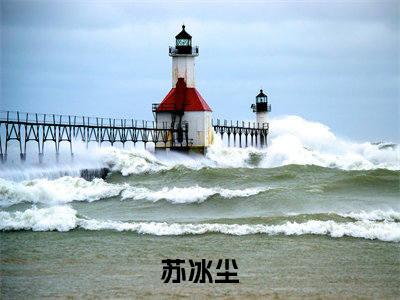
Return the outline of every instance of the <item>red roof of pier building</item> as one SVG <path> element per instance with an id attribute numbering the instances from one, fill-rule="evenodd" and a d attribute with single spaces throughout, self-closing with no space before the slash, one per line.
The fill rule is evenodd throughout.
<path id="1" fill-rule="evenodd" d="M 187 111 L 212 111 L 206 102 L 195 88 L 188 88 L 183 78 L 178 78 L 178 80 L 175 88 L 172 88 L 157 108 L 156 112 L 171 111 L 176 111 L 180 110 Z"/>

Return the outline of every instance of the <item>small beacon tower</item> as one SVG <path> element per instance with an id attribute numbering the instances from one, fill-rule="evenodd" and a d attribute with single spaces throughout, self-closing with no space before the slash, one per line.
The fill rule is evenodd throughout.
<path id="1" fill-rule="evenodd" d="M 252 110 L 256 113 L 256 126 L 259 128 L 268 128 L 267 117 L 268 112 L 271 112 L 271 106 L 268 102 L 268 98 L 266 94 L 264 93 L 262 89 L 260 89 L 260 93 L 256 96 L 256 103 L 251 105 Z M 267 144 L 267 136 L 261 135 L 260 136 L 260 143 L 262 147 Z"/>
<path id="2" fill-rule="evenodd" d="M 182 24 L 182 31 L 176 35 L 176 43 L 175 47 L 169 47 L 169 54 L 172 58 L 172 88 L 159 105 L 153 105 L 153 110 L 156 119 L 157 127 L 161 128 L 167 124 L 171 128 L 179 128 L 188 125 L 188 137 L 190 144 L 186 150 L 204 153 L 206 149 L 212 142 L 212 138 L 211 109 L 197 90 L 195 84 L 195 59 L 199 54 L 199 50 L 198 46 L 192 46 L 192 36 L 185 31 L 185 26 Z M 166 147 L 164 143 L 160 143 L 156 144 L 156 151 L 167 148 L 174 149 L 172 140 L 170 144 Z M 182 150 L 180 147 L 175 150 Z"/>
<path id="3" fill-rule="evenodd" d="M 259 94 L 256 97 L 256 103 L 251 105 L 252 110 L 256 113 L 256 120 L 257 126 L 261 128 L 267 126 L 267 113 L 272 111 L 271 110 L 271 106 L 268 102 L 268 98 L 266 94 L 264 93 L 262 89 L 261 89 Z"/>

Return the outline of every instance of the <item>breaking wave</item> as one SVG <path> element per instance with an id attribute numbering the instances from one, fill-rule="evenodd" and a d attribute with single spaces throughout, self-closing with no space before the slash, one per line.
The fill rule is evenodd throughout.
<path id="1" fill-rule="evenodd" d="M 157 191 L 153 191 L 146 188 L 131 188 L 127 189 L 122 192 L 122 199 L 147 200 L 155 202 L 161 200 L 165 200 L 171 203 L 179 204 L 188 203 L 202 202 L 214 195 L 219 195 L 224 198 L 244 197 L 248 197 L 259 193 L 268 190 L 268 188 L 248 188 L 239 190 L 235 190 L 220 188 L 204 188 L 197 185 L 193 187 L 180 188 L 176 187 L 170 188 L 165 187 Z"/>
<path id="2" fill-rule="evenodd" d="M 113 148 L 104 148 L 100 150 L 104 161 L 114 170 L 125 176 L 132 174 L 151 173 L 169 170 L 180 166 L 195 170 L 203 168 L 265 168 L 276 167 L 294 164 L 301 165 L 315 165 L 323 167 L 336 168 L 346 170 L 362 170 L 381 169 L 400 170 L 400 150 L 397 144 L 379 143 L 356 143 L 337 137 L 327 126 L 317 122 L 308 121 L 297 116 L 287 116 L 271 120 L 269 142 L 267 149 L 225 147 L 219 135 L 214 134 L 214 144 L 209 148 L 205 157 L 193 155 L 189 156 L 178 154 L 155 155 L 147 151 L 138 149 L 124 150 Z"/>
<path id="3" fill-rule="evenodd" d="M 346 140 L 335 135 L 327 126 L 317 122 L 308 121 L 298 116 L 286 116 L 270 120 L 270 134 L 268 140 L 268 148 L 263 149 L 226 147 L 218 134 L 214 134 L 214 143 L 210 146 L 206 155 L 187 155 L 176 153 L 153 153 L 140 148 L 122 149 L 112 147 L 92 148 L 89 154 L 84 147 L 78 147 L 74 163 L 70 165 L 49 164 L 46 169 L 36 166 L 21 166 L 10 168 L 0 165 L 0 178 L 20 181 L 40 177 L 79 176 L 79 170 L 83 168 L 101 168 L 106 167 L 124 176 L 164 172 L 181 168 L 192 170 L 197 170 L 205 168 L 270 168 L 291 165 L 310 165 L 347 170 L 370 170 L 377 169 L 400 170 L 400 149 L 398 144 L 380 143 L 359 143 Z"/>
<path id="4" fill-rule="evenodd" d="M 75 201 L 83 201 L 90 202 L 117 196 L 121 194 L 122 200 L 146 200 L 154 202 L 161 200 L 165 200 L 174 204 L 182 204 L 187 203 L 202 202 L 216 194 L 223 198 L 244 197 L 248 197 L 268 190 L 270 188 L 248 188 L 239 190 L 214 187 L 201 187 L 197 185 L 186 187 L 165 187 L 158 190 L 152 190 L 147 188 L 130 186 L 129 184 L 116 184 L 108 183 L 101 179 L 95 179 L 91 181 L 87 181 L 83 178 L 66 176 L 55 180 L 41 179 L 30 180 L 17 183 L 0 179 L 0 207 L 8 207 L 20 203 L 34 203 L 57 204 L 63 204 Z"/>
<path id="5" fill-rule="evenodd" d="M 400 150 L 397 144 L 379 143 L 359 143 L 346 140 L 337 136 L 331 131 L 329 127 L 321 123 L 308 121 L 298 116 L 287 116 L 271 120 L 270 141 L 267 154 L 261 164 L 266 167 L 274 167 L 291 164 L 308 165 L 313 165 L 350 170 L 390 169 L 395 170 L 400 170 Z"/>
<path id="6" fill-rule="evenodd" d="M 141 149 L 122 150 L 117 148 L 107 147 L 108 148 L 97 149 L 102 155 L 103 161 L 110 167 L 112 171 L 116 171 L 120 172 L 123 176 L 127 176 L 132 174 L 151 173 L 172 169 L 174 165 L 170 163 L 161 161 L 155 157 L 155 155 L 145 150 Z"/>
<path id="7" fill-rule="evenodd" d="M 0 206 L 5 207 L 24 202 L 35 203 L 45 203 L 49 204 L 62 203 L 66 203 L 74 201 L 85 201 L 90 202 L 119 195 L 123 187 L 119 185 L 108 183 L 101 179 L 95 179 L 91 181 L 87 181 L 83 178 L 66 176 L 54 180 L 44 179 L 37 179 L 20 182 L 14 182 L 0 179 Z"/>
<path id="8" fill-rule="evenodd" d="M 145 234 L 161 236 L 164 235 L 185 235 L 189 234 L 196 235 L 211 233 L 218 233 L 232 235 L 248 235 L 257 234 L 276 235 L 280 234 L 285 235 L 324 235 L 336 238 L 347 236 L 351 237 L 385 241 L 390 242 L 400 242 L 400 223 L 386 220 L 382 222 L 373 221 L 366 219 L 362 219 L 363 214 L 354 214 L 361 219 L 353 222 L 345 222 L 310 220 L 301 223 L 297 222 L 287 222 L 280 224 L 232 224 L 210 223 L 197 223 L 193 224 L 187 223 L 147 222 L 126 222 L 90 219 L 80 218 L 75 210 L 68 206 L 56 206 L 48 208 L 38 208 L 34 207 L 23 212 L 0 212 L 0 229 L 4 231 L 26 230 L 41 231 L 69 231 L 74 229 L 97 230 L 131 231 L 140 234 Z"/>
<path id="9" fill-rule="evenodd" d="M 50 231 L 56 230 L 61 232 L 68 231 L 77 227 L 77 222 L 78 220 L 76 211 L 72 208 L 68 206 L 52 206 L 54 207 L 40 209 L 35 207 L 26 210 L 22 212 L 18 211 L 13 213 L 1 211 L 0 214 L 0 228 L 5 231 L 14 230 Z"/>
<path id="10" fill-rule="evenodd" d="M 391 222 L 400 221 L 400 212 L 395 211 L 391 209 L 392 210 L 384 211 L 380 210 L 376 210 L 368 212 L 367 211 L 353 212 L 348 213 L 344 214 L 339 214 L 340 216 L 357 220 L 381 221 L 389 221 Z"/>
<path id="11" fill-rule="evenodd" d="M 326 235 L 336 238 L 346 236 L 369 239 L 376 239 L 384 241 L 400 242 L 400 224 L 396 223 L 379 223 L 368 221 L 361 221 L 342 223 L 338 223 L 334 221 L 321 221 L 313 220 L 302 223 L 292 222 L 277 225 L 255 224 L 221 224 L 217 223 L 189 224 L 158 222 L 141 222 L 135 223 L 91 220 L 79 220 L 78 227 L 88 230 L 103 230 L 132 231 L 140 234 L 161 235 L 180 235 L 191 234 L 196 235 L 210 233 L 219 233 L 231 235 L 244 235 L 259 234 L 276 235 L 280 234 L 289 235 L 303 235 L 307 234 Z"/>

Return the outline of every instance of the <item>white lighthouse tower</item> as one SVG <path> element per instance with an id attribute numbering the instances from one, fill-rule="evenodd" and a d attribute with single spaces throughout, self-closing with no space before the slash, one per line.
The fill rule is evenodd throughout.
<path id="1" fill-rule="evenodd" d="M 175 36 L 176 40 L 176 47 L 169 47 L 169 54 L 172 58 L 172 88 L 176 87 L 176 84 L 179 78 L 183 78 L 188 88 L 195 88 L 195 57 L 199 55 L 198 46 L 192 47 L 192 36 L 185 31 L 185 25 L 182 25 L 182 30 L 179 34 Z"/>
<path id="2" fill-rule="evenodd" d="M 268 98 L 266 94 L 264 93 L 262 89 L 261 89 L 259 94 L 256 97 L 256 103 L 251 106 L 252 110 L 256 113 L 256 122 L 258 127 L 260 128 L 264 128 L 268 126 L 267 119 L 267 115 L 271 110 L 271 106 L 268 102 Z"/>
<path id="3" fill-rule="evenodd" d="M 188 128 L 188 138 L 190 142 L 188 150 L 204 153 L 212 141 L 211 109 L 195 87 L 195 57 L 199 55 L 199 50 L 198 46 L 192 46 L 192 36 L 185 31 L 185 27 L 183 24 L 182 30 L 176 37 L 176 43 L 175 47 L 169 47 L 169 54 L 172 58 L 172 88 L 160 104 L 153 107 L 153 111 L 155 114 L 156 122 L 158 127 L 165 127 L 165 123 L 173 129 L 182 124 L 187 124 Z M 155 150 L 166 148 L 164 143 L 158 143 Z M 175 149 L 171 144 L 168 148 Z"/>

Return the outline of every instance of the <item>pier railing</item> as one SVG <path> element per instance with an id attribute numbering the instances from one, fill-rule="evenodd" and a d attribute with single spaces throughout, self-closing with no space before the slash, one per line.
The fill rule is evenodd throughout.
<path id="1" fill-rule="evenodd" d="M 192 142 L 188 135 L 188 123 L 172 124 L 171 123 L 129 119 L 122 119 L 65 115 L 30 113 L 14 111 L 0 111 L 0 159 L 6 159 L 10 142 L 15 140 L 19 146 L 20 157 L 24 160 L 27 154 L 27 146 L 28 142 L 36 143 L 39 156 L 43 155 L 46 142 L 53 143 L 56 154 L 60 153 L 60 143 L 68 143 L 72 155 L 73 151 L 73 142 L 79 140 L 85 143 L 94 142 L 101 146 L 105 141 L 111 144 L 120 143 L 124 146 L 127 142 L 131 142 L 135 145 L 139 142 L 143 143 L 145 149 L 148 143 L 152 143 L 158 148 L 189 148 Z M 255 122 L 233 121 L 216 119 L 211 122 L 215 133 L 220 134 L 221 138 L 227 137 L 228 146 L 253 147 L 263 147 L 267 145 L 267 138 L 269 131 L 269 123 L 260 124 Z M 230 143 L 233 138 L 233 144 Z"/>
<path id="2" fill-rule="evenodd" d="M 66 115 L 46 114 L 30 113 L 14 111 L 0 111 L 0 158 L 3 159 L 7 157 L 9 143 L 13 140 L 18 141 L 21 160 L 26 158 L 26 150 L 28 142 L 34 142 L 37 144 L 39 156 L 43 155 L 45 143 L 50 142 L 54 143 L 56 154 L 58 154 L 60 149 L 60 143 L 65 142 L 69 143 L 71 154 L 73 153 L 72 146 L 74 141 L 80 140 L 88 145 L 89 142 L 96 142 L 100 145 L 105 142 L 112 144 L 119 142 L 124 146 L 126 142 L 132 142 L 135 146 L 137 142 L 142 142 L 145 148 L 148 143 L 158 144 L 157 146 L 163 145 L 167 148 L 172 147 L 177 148 L 190 146 L 190 141 L 188 137 L 188 124 L 175 124 L 173 127 L 167 122 L 157 124 L 153 121 L 93 117 Z"/>
<path id="3" fill-rule="evenodd" d="M 220 134 L 223 141 L 225 134 L 227 137 L 228 146 L 231 146 L 231 136 L 233 139 L 233 146 L 246 147 L 252 146 L 253 147 L 265 147 L 267 144 L 267 138 L 269 131 L 269 123 L 243 122 L 245 121 L 230 121 L 217 119 L 212 121 L 212 125 L 215 132 Z"/>

